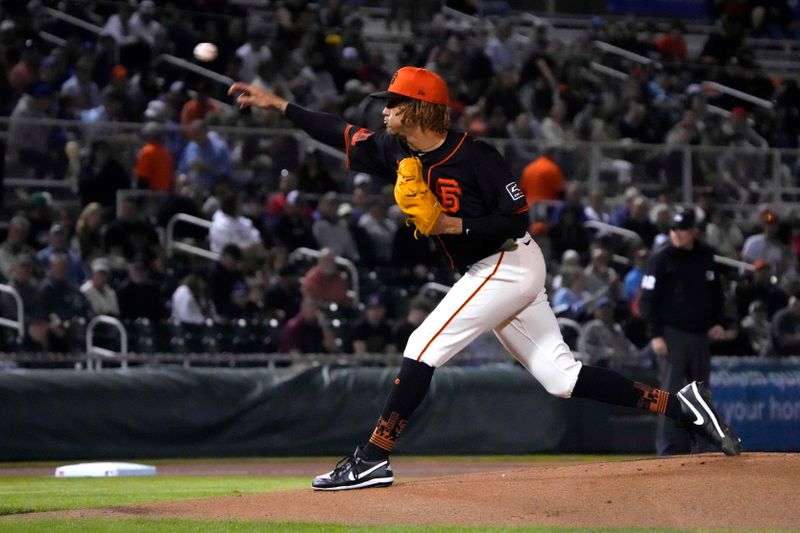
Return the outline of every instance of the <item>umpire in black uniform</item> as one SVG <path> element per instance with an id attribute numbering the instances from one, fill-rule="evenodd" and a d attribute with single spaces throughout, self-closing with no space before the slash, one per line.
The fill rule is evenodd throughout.
<path id="1" fill-rule="evenodd" d="M 693 380 L 708 382 L 710 375 L 710 340 L 724 338 L 726 333 L 721 324 L 723 317 L 723 291 L 714 259 L 714 250 L 697 239 L 697 229 L 693 209 L 674 214 L 667 245 L 652 256 L 641 284 L 640 308 L 648 324 L 652 348 L 658 358 L 661 388 L 671 393 L 676 392 Z M 658 455 L 704 451 L 700 443 L 690 438 L 687 432 L 670 421 L 658 419 L 656 445 Z"/>

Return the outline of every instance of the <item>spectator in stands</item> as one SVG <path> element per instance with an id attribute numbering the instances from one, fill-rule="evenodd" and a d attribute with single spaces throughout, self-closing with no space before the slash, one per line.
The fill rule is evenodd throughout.
<path id="1" fill-rule="evenodd" d="M 132 320 L 140 318 L 146 318 L 152 323 L 158 323 L 161 319 L 166 318 L 166 310 L 159 287 L 152 281 L 148 261 L 143 257 L 137 257 L 129 266 L 127 279 L 123 281 L 117 293 L 120 311 L 120 317 L 125 320 Z"/>
<path id="2" fill-rule="evenodd" d="M 592 295 L 586 291 L 586 282 L 584 272 L 579 268 L 561 268 L 562 286 L 554 292 L 552 302 L 552 306 L 555 313 L 558 316 L 580 321 L 586 318 L 587 314 L 587 307 L 593 300 Z"/>
<path id="3" fill-rule="evenodd" d="M 571 127 L 566 118 L 567 109 L 565 103 L 559 99 L 553 102 L 548 116 L 542 122 L 540 132 L 543 142 L 549 146 L 561 147 L 573 138 Z"/>
<path id="4" fill-rule="evenodd" d="M 582 268 L 580 255 L 576 250 L 568 249 L 563 252 L 560 258 L 560 262 L 558 265 L 557 273 L 553 277 L 551 284 L 552 291 L 555 291 L 563 286 L 563 277 L 560 270 L 573 268 L 580 269 Z"/>
<path id="5" fill-rule="evenodd" d="M 618 369 L 622 367 L 640 366 L 641 360 L 639 351 L 636 347 L 625 335 L 620 325 L 614 321 L 614 302 L 608 298 L 602 296 L 594 304 L 594 319 L 583 326 L 578 342 L 578 351 L 584 353 L 588 357 L 583 361 L 590 364 Z"/>
<path id="6" fill-rule="evenodd" d="M 130 19 L 130 23 L 131 33 L 135 35 L 139 41 L 145 43 L 152 49 L 157 50 L 165 48 L 167 41 L 166 39 L 167 35 L 165 30 L 159 21 L 155 19 L 155 3 L 151 0 L 142 0 L 139 5 L 137 11 L 133 13 Z"/>
<path id="7" fill-rule="evenodd" d="M 88 302 L 94 315 L 104 315 L 119 316 L 120 312 L 116 291 L 109 285 L 110 272 L 111 268 L 110 262 L 106 258 L 98 257 L 91 262 L 91 277 L 80 287 L 80 291 L 84 296 Z"/>
<path id="8" fill-rule="evenodd" d="M 738 225 L 734 223 L 734 217 L 732 213 L 726 213 L 721 209 L 712 209 L 708 217 L 708 222 L 705 228 L 705 240 L 708 245 L 716 249 L 718 253 L 725 256 L 735 258 L 738 256 L 744 240 L 741 230 Z"/>
<path id="9" fill-rule="evenodd" d="M 584 210 L 584 215 L 586 220 L 591 220 L 606 223 L 610 223 L 610 212 L 605 203 L 605 195 L 604 191 L 598 188 L 590 191 L 588 197 L 587 204 Z"/>
<path id="10" fill-rule="evenodd" d="M 759 300 L 755 300 L 749 304 L 747 315 L 740 322 L 741 330 L 746 337 L 754 353 L 762 357 L 772 355 L 772 326 L 768 318 L 766 306 Z"/>
<path id="11" fill-rule="evenodd" d="M 164 133 L 163 126 L 156 122 L 147 122 L 143 128 L 142 133 L 145 143 L 138 153 L 135 169 L 135 174 L 140 188 L 163 192 L 172 192 L 175 170 L 174 160 L 170 152 L 163 143 Z"/>
<path id="12" fill-rule="evenodd" d="M 766 261 L 772 268 L 772 275 L 782 276 L 790 272 L 794 272 L 796 260 L 790 247 L 780 239 L 779 234 L 780 227 L 778 215 L 768 208 L 761 211 L 760 218 L 762 232 L 748 237 L 744 243 L 741 256 L 742 260 L 753 263 L 757 260 Z"/>
<path id="13" fill-rule="evenodd" d="M 386 306 L 379 295 L 373 294 L 367 299 L 364 316 L 353 324 L 350 334 L 350 338 L 352 342 L 352 351 L 356 354 L 379 353 L 397 353 L 397 347 L 394 343 L 394 338 L 391 327 L 386 318 Z"/>
<path id="14" fill-rule="evenodd" d="M 203 121 L 210 113 L 220 113 L 220 108 L 210 97 L 211 86 L 209 80 L 203 79 L 196 83 L 195 88 L 195 95 L 188 100 L 183 106 L 180 113 L 180 124 L 187 128 L 187 135 L 190 139 L 195 138 L 191 130 L 195 121 Z"/>
<path id="15" fill-rule="evenodd" d="M 336 193 L 328 192 L 320 199 L 317 210 L 319 218 L 314 223 L 312 227 L 313 235 L 319 246 L 330 248 L 336 255 L 345 257 L 354 261 L 359 260 L 358 250 L 345 222 L 338 215 L 339 200 Z"/>
<path id="16" fill-rule="evenodd" d="M 347 288 L 347 283 L 343 275 L 338 269 L 335 262 L 337 256 L 331 248 L 323 248 L 320 252 L 316 265 L 307 272 L 302 280 L 301 289 L 304 296 L 323 303 L 335 303 L 340 305 L 348 303 Z"/>
<path id="17" fill-rule="evenodd" d="M 138 36 L 134 33 L 130 23 L 132 12 L 129 4 L 124 3 L 117 6 L 116 11 L 110 15 L 104 27 L 104 31 L 109 34 L 120 47 L 134 44 L 137 42 Z"/>
<path id="18" fill-rule="evenodd" d="M 177 168 L 178 172 L 186 175 L 191 183 L 205 190 L 210 190 L 215 182 L 231 179 L 232 173 L 232 167 L 230 159 L 230 151 L 226 142 L 214 132 L 210 132 L 202 121 L 196 119 L 188 127 L 188 134 L 190 141 L 185 148 Z"/>
<path id="19" fill-rule="evenodd" d="M 139 255 L 150 257 L 156 256 L 160 245 L 157 233 L 154 226 L 142 213 L 137 199 L 129 196 L 122 200 L 117 218 L 105 226 L 104 237 L 104 247 L 106 254 L 114 265 L 116 258 L 124 258 L 125 261 L 129 262 Z"/>
<path id="20" fill-rule="evenodd" d="M 94 69 L 94 60 L 90 55 L 85 55 L 78 58 L 73 75 L 62 84 L 60 90 L 60 95 L 70 97 L 73 104 L 78 111 L 84 111 L 101 105 L 102 101 L 99 87 L 92 77 Z"/>
<path id="21" fill-rule="evenodd" d="M 7 279 L 11 279 L 14 267 L 18 259 L 23 256 L 33 256 L 35 251 L 27 242 L 30 224 L 24 216 L 18 215 L 11 218 L 9 222 L 8 231 L 6 239 L 0 246 L 0 275 Z"/>
<path id="22" fill-rule="evenodd" d="M 628 106 L 627 110 L 618 123 L 617 127 L 621 139 L 629 139 L 635 142 L 647 143 L 656 141 L 655 135 L 648 123 L 647 109 L 643 104 L 636 102 L 631 102 Z"/>
<path id="23" fill-rule="evenodd" d="M 71 345 L 67 332 L 60 322 L 48 319 L 47 317 L 40 315 L 34 315 L 30 319 L 27 325 L 26 332 L 21 349 L 21 351 L 39 353 L 68 353 L 71 349 Z"/>
<path id="24" fill-rule="evenodd" d="M 41 54 L 38 43 L 31 39 L 26 39 L 23 44 L 19 61 L 8 71 L 8 82 L 15 93 L 19 96 L 26 92 L 39 81 L 39 74 L 41 62 Z"/>
<path id="25" fill-rule="evenodd" d="M 764 307 L 768 319 L 772 318 L 775 313 L 786 306 L 789 298 L 779 285 L 777 279 L 773 274 L 769 262 L 759 259 L 754 262 L 754 270 L 745 275 L 736 283 L 735 294 L 737 305 L 738 316 L 742 317 L 747 314 L 750 306 L 754 301 L 759 301 Z"/>
<path id="26" fill-rule="evenodd" d="M 621 227 L 625 221 L 629 218 L 633 210 L 633 203 L 640 195 L 639 190 L 635 187 L 631 186 L 626 189 L 623 194 L 623 205 L 615 207 L 610 214 L 610 224 Z"/>
<path id="27" fill-rule="evenodd" d="M 319 150 L 314 149 L 307 152 L 306 156 L 300 165 L 297 172 L 298 178 L 298 189 L 303 192 L 314 194 L 323 194 L 330 191 L 337 192 L 340 188 L 323 164 L 322 155 Z"/>
<path id="28" fill-rule="evenodd" d="M 42 316 L 47 317 L 53 322 L 61 323 L 77 317 L 86 318 L 89 314 L 89 307 L 88 303 L 76 284 L 70 280 L 70 264 L 68 256 L 64 253 L 55 252 L 49 256 L 49 265 L 47 276 L 41 281 L 38 291 L 38 299 Z"/>
<path id="29" fill-rule="evenodd" d="M 44 270 L 51 264 L 51 258 L 55 255 L 64 255 L 67 263 L 67 275 L 71 284 L 80 285 L 86 278 L 84 269 L 84 265 L 77 254 L 69 248 L 67 234 L 67 230 L 61 224 L 57 223 L 49 229 L 49 245 L 40 250 L 36 254 L 36 258 Z"/>
<path id="30" fill-rule="evenodd" d="M 97 140 L 92 143 L 89 153 L 81 169 L 78 187 L 82 205 L 86 205 L 93 202 L 97 202 L 111 213 L 116 211 L 116 197 L 117 191 L 131 187 L 130 171 L 124 168 L 115 156 L 110 145 L 105 140 Z"/>
<path id="31" fill-rule="evenodd" d="M 40 121 L 53 118 L 54 93 L 50 86 L 43 84 L 38 84 L 19 99 L 10 116 L 7 145 L 9 154 L 27 169 L 32 169 L 34 177 L 42 179 L 57 171 L 58 158 L 51 150 L 51 135 L 52 127 Z"/>
<path id="32" fill-rule="evenodd" d="M 208 284 L 199 274 L 193 273 L 185 277 L 172 295 L 171 300 L 172 320 L 181 324 L 198 325 L 204 324 L 206 319 L 213 318 L 214 314 L 212 304 L 208 296 Z"/>
<path id="33" fill-rule="evenodd" d="M 294 270 L 291 266 L 285 265 L 280 268 L 278 272 L 272 276 L 267 287 L 265 297 L 265 306 L 272 311 L 282 320 L 286 317 L 292 317 L 299 311 L 302 294 L 299 287 Z"/>
<path id="34" fill-rule="evenodd" d="M 501 72 L 519 68 L 520 64 L 517 49 L 512 42 L 513 28 L 511 21 L 500 19 L 494 24 L 491 34 L 487 40 L 484 50 L 485 55 L 490 59 L 494 72 Z"/>
<path id="35" fill-rule="evenodd" d="M 386 206 L 382 201 L 375 201 L 370 206 L 367 212 L 362 215 L 358 221 L 358 225 L 365 230 L 371 242 L 371 247 L 378 262 L 385 264 L 391 264 L 392 243 L 397 229 L 397 223 L 393 220 L 387 217 Z"/>
<path id="36" fill-rule="evenodd" d="M 776 313 L 772 320 L 772 336 L 775 355 L 796 355 L 800 354 L 800 294 L 793 294 L 789 299 L 788 305 Z"/>
<path id="37" fill-rule="evenodd" d="M 220 197 L 220 208 L 213 214 L 211 227 L 209 231 L 210 249 L 215 252 L 221 252 L 227 245 L 232 244 L 249 254 L 258 253 L 262 248 L 262 242 L 260 233 L 253 225 L 252 220 L 240 215 L 240 200 L 234 192 L 229 192 Z"/>
<path id="38" fill-rule="evenodd" d="M 257 74 L 259 65 L 272 60 L 273 56 L 268 43 L 268 29 L 263 24 L 258 24 L 247 33 L 247 41 L 238 48 L 235 53 L 241 60 L 241 66 L 237 78 L 249 82 L 255 79 Z"/>
<path id="39" fill-rule="evenodd" d="M 84 264 L 90 264 L 93 259 L 103 255 L 103 244 L 102 229 L 104 222 L 104 209 L 98 202 L 91 202 L 84 207 L 75 224 L 75 231 L 72 240 L 71 247 L 78 255 Z"/>
<path id="40" fill-rule="evenodd" d="M 36 262 L 31 255 L 18 255 L 13 260 L 11 270 L 8 276 L 8 284 L 17 291 L 23 303 L 23 315 L 27 322 L 32 316 L 40 314 L 39 295 L 35 275 Z M 14 319 L 17 315 L 17 304 L 14 298 L 6 293 L 0 293 L 0 316 Z"/>
<path id="41" fill-rule="evenodd" d="M 624 277 L 623 286 L 623 294 L 625 301 L 631 304 L 638 298 L 641 283 L 647 263 L 649 259 L 649 248 L 645 247 L 640 247 L 633 253 L 633 266 Z"/>
<path id="42" fill-rule="evenodd" d="M 417 295 L 410 300 L 408 310 L 404 318 L 396 324 L 393 331 L 394 333 L 393 344 L 402 352 L 405 348 L 411 334 L 428 316 L 435 306 L 434 302 L 423 295 Z"/>
<path id="43" fill-rule="evenodd" d="M 687 45 L 683 34 L 685 30 L 683 23 L 678 20 L 673 20 L 670 24 L 669 31 L 660 35 L 656 39 L 655 44 L 659 52 L 664 60 L 670 62 L 674 61 L 679 62 L 684 62 L 687 58 Z"/>
<path id="44" fill-rule="evenodd" d="M 759 196 L 762 185 L 759 181 L 759 176 L 764 173 L 764 156 L 754 149 L 763 149 L 768 147 L 768 142 L 748 124 L 748 113 L 743 107 L 737 106 L 731 110 L 729 119 L 723 123 L 722 132 L 724 137 L 723 142 L 730 148 L 720 154 L 717 160 L 717 170 L 721 181 L 720 190 L 727 198 L 733 201 L 747 202 Z"/>
<path id="45" fill-rule="evenodd" d="M 359 223 L 366 216 L 368 209 L 362 214 L 357 213 L 350 203 L 344 202 L 339 205 L 337 209 L 337 214 L 346 226 L 356 246 L 359 256 L 359 264 L 365 267 L 373 267 L 384 261 L 378 259 L 378 254 L 385 251 L 378 248 L 368 232 L 366 227 Z M 387 257 L 391 257 L 391 248 L 386 253 Z"/>
<path id="46" fill-rule="evenodd" d="M 80 113 L 80 119 L 84 124 L 83 130 L 84 140 L 87 144 L 97 139 L 101 139 L 112 134 L 119 134 L 119 130 L 115 125 L 106 123 L 124 121 L 132 118 L 133 111 L 131 103 L 124 88 L 113 88 L 110 84 L 103 92 L 101 105 L 86 110 Z"/>
<path id="47" fill-rule="evenodd" d="M 583 256 L 588 254 L 590 238 L 584 226 L 584 207 L 581 203 L 568 199 L 556 212 L 554 222 L 549 232 L 552 254 L 556 257 L 561 257 L 566 250 L 573 249 Z"/>
<path id="48" fill-rule="evenodd" d="M 647 198 L 640 195 L 633 200 L 632 205 L 632 210 L 629 217 L 621 224 L 622 228 L 630 230 L 636 233 L 641 239 L 643 244 L 649 247 L 652 246 L 656 236 L 659 232 L 658 228 L 649 220 L 649 204 Z"/>
<path id="49" fill-rule="evenodd" d="M 612 304 L 620 300 L 622 295 L 621 282 L 618 274 L 610 264 L 610 254 L 607 248 L 600 246 L 594 246 L 590 253 L 591 258 L 589 263 L 584 270 L 586 285 L 586 290 L 595 297 L 605 296 L 611 300 Z"/>
<path id="50" fill-rule="evenodd" d="M 300 191 L 294 190 L 289 192 L 286 196 L 283 212 L 278 215 L 274 227 L 274 235 L 279 244 L 290 251 L 300 247 L 315 249 L 319 247 L 313 233 L 312 219 L 304 212 L 304 203 Z"/>
<path id="51" fill-rule="evenodd" d="M 301 353 L 313 354 L 337 351 L 334 336 L 326 324 L 324 316 L 320 308 L 320 303 L 311 297 L 304 297 L 299 312 L 287 321 L 280 333 L 279 352 L 296 354 Z"/>
<path id="52" fill-rule="evenodd" d="M 565 181 L 559 165 L 555 162 L 556 151 L 555 147 L 547 147 L 540 156 L 524 168 L 520 182 L 520 186 L 525 194 L 529 204 L 535 201 L 553 201 L 562 199 L 565 191 Z"/>
<path id="53" fill-rule="evenodd" d="M 246 290 L 245 278 L 242 272 L 242 251 L 236 244 L 228 243 L 221 249 L 219 258 L 215 263 L 210 275 L 209 284 L 209 292 L 217 315 L 225 320 L 229 320 L 238 316 L 236 307 L 233 301 L 233 294 L 236 289 Z"/>

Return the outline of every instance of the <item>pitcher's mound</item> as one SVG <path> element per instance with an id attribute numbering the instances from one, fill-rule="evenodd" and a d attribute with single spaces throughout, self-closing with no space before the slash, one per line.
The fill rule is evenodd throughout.
<path id="1" fill-rule="evenodd" d="M 405 479 L 401 470 L 394 485 L 388 488 L 316 493 L 312 489 L 246 495 L 69 513 L 73 516 L 138 516 L 334 523 L 338 524 L 506 526 L 543 525 L 583 527 L 639 527 L 712 528 L 742 530 L 765 529 L 800 529 L 800 454 L 752 453 L 733 458 L 717 454 L 598 463 L 533 466 L 529 468 L 454 476 Z"/>

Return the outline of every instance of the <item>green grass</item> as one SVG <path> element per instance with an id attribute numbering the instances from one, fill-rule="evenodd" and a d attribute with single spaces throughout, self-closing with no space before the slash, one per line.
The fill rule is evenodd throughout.
<path id="1" fill-rule="evenodd" d="M 472 528 L 451 526 L 447 527 L 381 526 L 343 526 L 324 524 L 273 523 L 221 521 L 173 520 L 132 519 L 113 520 L 98 519 L 80 519 L 71 521 L 61 520 L 0 520 L 0 532 L 31 533 L 39 533 L 45 531 L 49 533 L 131 533 L 136 532 L 159 533 L 191 531 L 193 533 L 215 533 L 232 532 L 245 533 L 290 531 L 304 533 L 440 533 L 475 532 L 500 533 L 508 531 L 523 533 L 546 533 L 551 532 L 572 533 L 677 533 L 690 530 L 635 528 L 562 528 L 549 526 L 535 527 L 478 527 Z"/>
<path id="2" fill-rule="evenodd" d="M 197 498 L 292 489 L 309 487 L 308 477 L 276 477 L 230 476 L 199 477 L 177 477 L 61 478 L 29 477 L 10 477 L 0 478 L 0 515 L 44 511 L 73 509 Z"/>

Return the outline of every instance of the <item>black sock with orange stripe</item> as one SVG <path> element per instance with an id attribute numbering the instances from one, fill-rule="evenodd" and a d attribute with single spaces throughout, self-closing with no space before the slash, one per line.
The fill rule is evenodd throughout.
<path id="1" fill-rule="evenodd" d="M 383 411 L 369 440 L 362 450 L 366 459 L 371 461 L 387 458 L 394 446 L 396 440 L 406 426 L 411 415 L 423 400 L 429 388 L 434 370 L 432 366 L 404 357 L 399 375 L 396 379 L 384 407 Z"/>
<path id="2" fill-rule="evenodd" d="M 612 404 L 643 409 L 677 419 L 681 418 L 681 409 L 676 397 L 663 390 L 654 388 L 644 384 L 632 381 L 613 371 L 605 368 L 583 365 L 572 393 L 572 397 L 579 397 L 588 398 Z"/>

